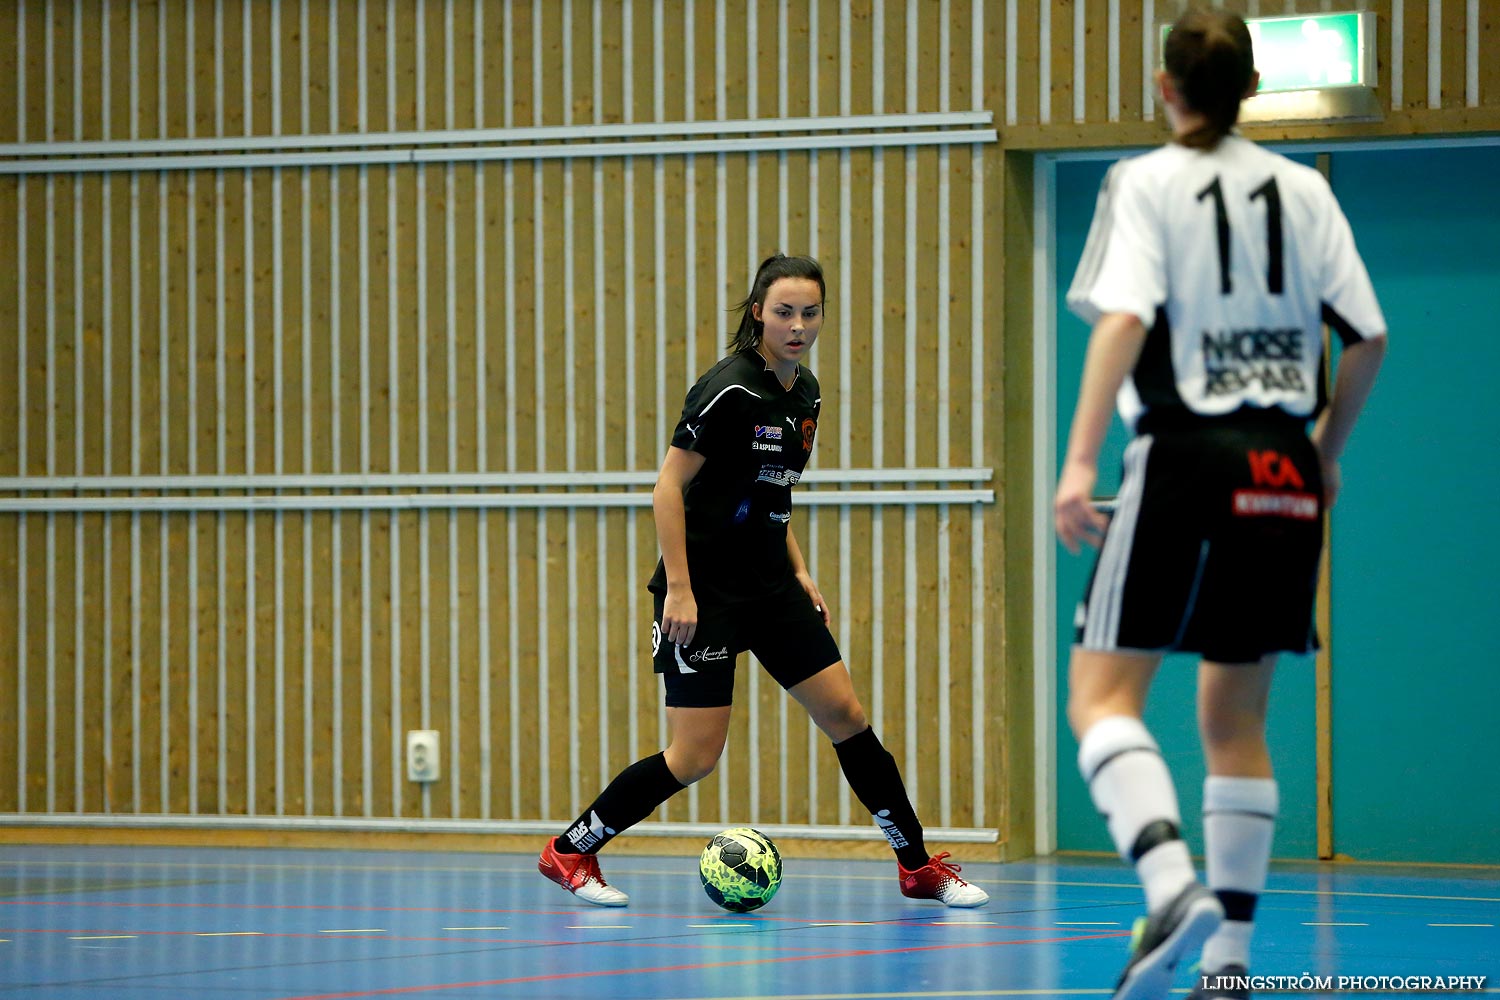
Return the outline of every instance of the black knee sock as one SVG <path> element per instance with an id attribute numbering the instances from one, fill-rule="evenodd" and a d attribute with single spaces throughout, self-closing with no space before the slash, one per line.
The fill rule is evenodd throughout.
<path id="1" fill-rule="evenodd" d="M 658 753 L 632 764 L 619 773 L 564 834 L 556 838 L 555 849 L 560 853 L 596 853 L 614 836 L 644 819 L 662 803 L 685 787 L 675 777 L 666 764 L 664 753 Z"/>
<path id="2" fill-rule="evenodd" d="M 871 727 L 862 732 L 834 745 L 842 770 L 854 793 L 871 814 L 891 845 L 901 865 L 910 871 L 922 867 L 929 861 L 923 838 L 923 831 L 908 796 L 894 758 L 882 745 Z"/>

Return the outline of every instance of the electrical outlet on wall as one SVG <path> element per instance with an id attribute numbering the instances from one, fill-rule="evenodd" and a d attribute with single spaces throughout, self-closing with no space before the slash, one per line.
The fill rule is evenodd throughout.
<path id="1" fill-rule="evenodd" d="M 408 780 L 414 782 L 434 782 L 439 779 L 441 771 L 439 732 L 435 730 L 412 730 L 407 732 L 407 766 Z"/>

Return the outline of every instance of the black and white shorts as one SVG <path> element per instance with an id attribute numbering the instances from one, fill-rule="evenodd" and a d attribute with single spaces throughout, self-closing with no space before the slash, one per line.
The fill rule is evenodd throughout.
<path id="1" fill-rule="evenodd" d="M 1276 423 L 1178 429 L 1135 437 L 1126 449 L 1121 490 L 1089 584 L 1075 616 L 1075 643 L 1089 650 L 1196 653 L 1216 662 L 1248 663 L 1274 652 L 1304 653 L 1315 647 L 1313 612 L 1323 534 L 1323 491 L 1319 456 L 1300 425 Z"/>
<path id="2" fill-rule="evenodd" d="M 667 707 L 718 707 L 732 705 L 734 674 L 737 654 L 750 649 L 782 689 L 789 689 L 842 659 L 836 642 L 805 592 L 793 583 L 791 587 L 774 592 L 759 600 L 724 606 L 699 606 L 699 619 L 692 642 L 684 646 L 664 640 L 660 625 L 666 596 L 655 594 L 651 639 L 654 671 L 663 675 Z"/>

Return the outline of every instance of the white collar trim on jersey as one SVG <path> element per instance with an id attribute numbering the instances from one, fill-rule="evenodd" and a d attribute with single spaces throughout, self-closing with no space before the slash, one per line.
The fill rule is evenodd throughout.
<path id="1" fill-rule="evenodd" d="M 770 373 L 775 377 L 775 373 L 770 364 L 756 347 L 755 352 L 763 364 L 765 372 Z M 782 387 L 785 391 L 789 391 L 796 383 L 800 376 L 801 366 L 799 362 L 791 384 Z M 780 385 L 779 376 L 777 380 Z"/>

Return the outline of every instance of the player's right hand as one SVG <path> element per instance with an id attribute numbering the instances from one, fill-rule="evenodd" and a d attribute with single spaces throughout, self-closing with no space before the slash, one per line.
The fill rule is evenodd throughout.
<path id="1" fill-rule="evenodd" d="M 1096 468 L 1081 462 L 1070 462 L 1065 465 L 1058 484 L 1054 504 L 1054 517 L 1056 530 L 1061 541 L 1071 554 L 1077 554 L 1082 543 L 1096 548 L 1100 547 L 1109 519 L 1092 505 L 1092 496 L 1097 474 Z"/>
<path id="2" fill-rule="evenodd" d="M 690 645 L 696 631 L 698 612 L 695 597 L 689 587 L 673 588 L 669 586 L 664 603 L 661 625 L 662 634 L 667 640 L 684 647 Z"/>

